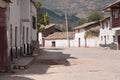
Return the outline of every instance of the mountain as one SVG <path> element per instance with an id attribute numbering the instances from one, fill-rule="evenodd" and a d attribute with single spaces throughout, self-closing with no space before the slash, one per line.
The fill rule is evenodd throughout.
<path id="1" fill-rule="evenodd" d="M 63 24 L 65 24 L 65 18 L 64 14 L 58 14 L 53 11 L 46 8 L 42 8 L 42 13 L 45 14 L 47 12 L 49 15 L 50 19 L 50 23 Z M 79 25 L 79 24 L 81 20 L 81 19 L 77 17 L 74 15 L 70 15 L 68 16 L 68 20 L 70 27 L 73 27 Z M 60 13 L 61 13 L 61 12 L 60 11 Z"/>
<path id="2" fill-rule="evenodd" d="M 86 17 L 91 10 L 96 9 L 101 10 L 106 6 L 111 3 L 116 1 L 118 0 L 41 0 L 42 6 L 51 10 L 56 13 L 60 15 L 64 13 L 64 9 L 66 8 L 71 16 L 71 14 L 74 15 L 75 15 L 81 18 L 82 18 Z"/>

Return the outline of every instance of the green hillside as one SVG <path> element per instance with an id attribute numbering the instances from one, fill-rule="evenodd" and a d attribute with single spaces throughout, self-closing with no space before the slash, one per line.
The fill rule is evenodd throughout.
<path id="1" fill-rule="evenodd" d="M 43 14 L 47 12 L 49 14 L 50 18 L 50 23 L 60 24 L 64 24 L 65 22 L 65 18 L 64 14 L 61 15 L 54 12 L 46 8 L 42 8 L 42 12 Z M 79 18 L 73 15 L 68 15 L 68 20 L 70 27 L 73 27 L 78 26 L 82 19 Z"/>

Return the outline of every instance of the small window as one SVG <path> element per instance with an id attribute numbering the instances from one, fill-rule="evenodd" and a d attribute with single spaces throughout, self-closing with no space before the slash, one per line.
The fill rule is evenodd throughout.
<path id="1" fill-rule="evenodd" d="M 115 36 L 113 36 L 113 42 L 115 42 Z"/>
<path id="2" fill-rule="evenodd" d="M 32 23 L 33 29 L 36 29 L 36 19 L 33 15 L 32 20 L 33 22 Z"/>
<path id="3" fill-rule="evenodd" d="M 12 23 L 10 26 L 10 46 L 12 46 L 12 41 L 13 35 L 12 37 L 13 32 L 12 27 Z"/>
<path id="4" fill-rule="evenodd" d="M 27 26 L 26 33 L 26 43 L 28 43 L 29 33 L 29 28 Z"/>
<path id="5" fill-rule="evenodd" d="M 108 28 L 108 22 L 106 22 L 106 28 Z"/>
<path id="6" fill-rule="evenodd" d="M 102 23 L 102 29 L 104 29 L 104 23 Z"/>
<path id="7" fill-rule="evenodd" d="M 17 27 L 15 27 L 15 46 L 17 46 L 17 36 L 18 38 L 17 34 L 18 30 L 17 32 Z"/>

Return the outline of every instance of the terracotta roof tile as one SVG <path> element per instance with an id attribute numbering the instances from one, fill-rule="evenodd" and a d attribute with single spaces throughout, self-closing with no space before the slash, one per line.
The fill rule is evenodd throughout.
<path id="1" fill-rule="evenodd" d="M 48 24 L 50 25 L 42 26 L 40 27 L 46 29 L 47 29 L 51 27 L 54 27 L 56 25 L 54 24 Z"/>
<path id="2" fill-rule="evenodd" d="M 73 28 L 73 30 L 75 30 L 87 27 L 93 24 L 97 23 L 99 22 L 96 21 L 92 22 L 84 23 L 83 25 Z"/>
<path id="3" fill-rule="evenodd" d="M 117 6 L 118 6 L 119 3 L 120 5 L 120 0 L 117 0 L 117 1 L 107 6 L 104 10 L 106 10 L 112 7 Z"/>
<path id="4" fill-rule="evenodd" d="M 67 33 L 65 32 L 58 32 L 54 33 L 44 38 L 44 39 L 48 40 L 57 39 L 66 39 L 67 37 Z M 73 39 L 75 35 L 75 33 L 73 32 L 69 32 L 68 34 L 68 38 L 71 39 Z"/>

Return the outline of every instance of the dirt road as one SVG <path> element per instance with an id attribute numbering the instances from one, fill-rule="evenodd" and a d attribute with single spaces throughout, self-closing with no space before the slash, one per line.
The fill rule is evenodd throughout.
<path id="1" fill-rule="evenodd" d="M 39 57 L 38 55 L 33 65 L 31 65 L 28 69 L 24 70 L 15 70 L 15 73 L 5 73 L 0 74 L 0 80 L 120 80 L 120 52 L 118 51 L 108 50 L 100 48 L 45 48 L 41 50 L 41 54 L 42 53 Z"/>

